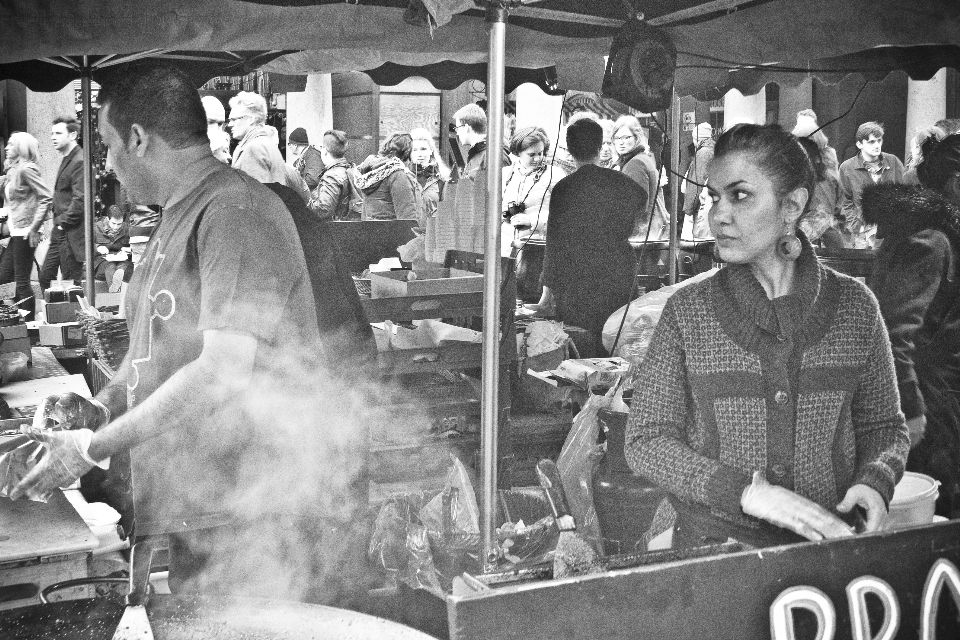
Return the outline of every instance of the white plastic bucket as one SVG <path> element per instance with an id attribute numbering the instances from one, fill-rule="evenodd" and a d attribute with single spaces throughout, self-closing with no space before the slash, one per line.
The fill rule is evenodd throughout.
<path id="1" fill-rule="evenodd" d="M 885 528 L 891 530 L 929 524 L 933 521 L 936 500 L 939 494 L 938 489 L 940 482 L 927 475 L 908 471 L 897 485 L 889 509 L 889 515 Z"/>

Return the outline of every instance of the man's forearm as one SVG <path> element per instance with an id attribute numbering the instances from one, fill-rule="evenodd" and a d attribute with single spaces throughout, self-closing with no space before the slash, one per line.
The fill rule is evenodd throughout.
<path id="1" fill-rule="evenodd" d="M 199 415 L 207 415 L 223 406 L 228 399 L 233 398 L 247 381 L 234 378 L 227 379 L 198 358 L 178 371 L 140 404 L 126 412 L 95 433 L 89 449 L 90 456 L 95 460 L 101 460 L 192 422 Z M 118 392 L 109 385 L 97 398 L 113 410 L 100 396 L 106 394 L 112 403 Z"/>

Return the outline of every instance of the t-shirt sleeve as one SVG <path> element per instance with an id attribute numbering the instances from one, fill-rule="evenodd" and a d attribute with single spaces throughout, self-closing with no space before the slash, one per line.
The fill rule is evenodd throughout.
<path id="1" fill-rule="evenodd" d="M 226 330 L 247 333 L 267 342 L 274 342 L 289 297 L 301 269 L 293 259 L 297 254 L 285 239 L 280 229 L 262 212 L 254 211 L 251 204 L 212 203 L 204 214 L 197 232 L 197 251 L 201 284 L 201 305 L 198 330 Z M 268 202 L 270 206 L 284 207 L 278 198 L 276 204 Z"/>

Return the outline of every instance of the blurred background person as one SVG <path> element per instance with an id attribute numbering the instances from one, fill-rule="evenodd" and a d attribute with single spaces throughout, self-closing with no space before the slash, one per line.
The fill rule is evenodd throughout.
<path id="1" fill-rule="evenodd" d="M 314 191 L 307 207 L 323 220 L 360 220 L 362 211 L 362 198 L 354 188 L 350 176 L 354 166 L 344 158 L 348 142 L 345 132 L 337 130 L 329 130 L 324 133 L 323 142 L 320 150 L 325 167 L 318 186 Z"/>
<path id="2" fill-rule="evenodd" d="M 502 179 L 503 226 L 501 235 L 503 255 L 517 257 L 517 294 L 520 299 L 529 302 L 537 302 L 542 295 L 541 278 L 544 246 L 546 239 L 551 195 L 554 187 L 566 174 L 560 167 L 547 163 L 546 158 L 550 148 L 550 140 L 545 130 L 539 127 L 525 127 L 518 130 L 511 139 L 509 147 L 511 156 L 517 158 L 511 165 L 503 170 Z"/>
<path id="3" fill-rule="evenodd" d="M 683 194 L 683 204 L 682 219 L 678 221 L 682 237 L 688 240 L 711 237 L 706 214 L 709 200 L 706 195 L 706 184 L 708 177 L 708 168 L 714 154 L 713 127 L 708 123 L 704 122 L 696 125 L 691 134 L 694 147 L 694 152 L 680 187 Z"/>
<path id="4" fill-rule="evenodd" d="M 861 198 L 864 221 L 877 225 L 877 239 L 882 239 L 872 274 L 866 281 L 876 295 L 887 327 L 894 355 L 901 408 L 906 417 L 912 445 L 906 469 L 932 476 L 941 482 L 935 513 L 948 518 L 960 518 L 960 133 L 939 138 L 931 134 L 922 145 L 922 159 L 916 167 L 922 187 L 892 184 L 866 185 Z"/>
<path id="5" fill-rule="evenodd" d="M 597 122 L 602 127 L 604 135 L 603 145 L 600 153 L 598 166 L 605 168 L 614 168 L 618 158 L 613 141 L 614 121 L 607 119 L 601 119 Z"/>
<path id="6" fill-rule="evenodd" d="M 118 205 L 110 205 L 107 216 L 101 217 L 95 224 L 94 233 L 96 246 L 94 260 L 95 279 L 107 282 L 109 293 L 116 293 L 120 291 L 123 282 L 128 282 L 132 273 L 129 227 L 123 210 Z"/>
<path id="7" fill-rule="evenodd" d="M 356 168 L 356 185 L 363 194 L 363 210 L 362 219 L 367 220 L 384 220 L 397 219 L 418 220 L 418 226 L 424 226 L 425 220 L 423 213 L 422 192 L 416 177 L 405 165 L 409 161 L 412 148 L 412 137 L 406 133 L 394 133 L 387 138 L 378 154 L 369 156 Z"/>
<path id="8" fill-rule="evenodd" d="M 662 191 L 659 186 L 659 173 L 654 159 L 648 152 L 646 135 L 638 119 L 633 116 L 625 115 L 618 118 L 613 127 L 612 138 L 617 160 L 613 168 L 620 171 L 635 181 L 646 195 L 644 211 L 637 213 L 634 231 L 632 238 L 638 240 L 657 240 L 665 237 L 669 226 L 669 219 L 663 199 Z M 648 215 L 652 208 L 653 215 Z"/>
<path id="9" fill-rule="evenodd" d="M 822 164 L 826 173 L 833 176 L 839 181 L 839 163 L 836 150 L 831 146 L 825 133 L 821 130 L 816 113 L 811 109 L 805 109 L 797 112 L 797 122 L 792 132 L 795 137 L 808 137 L 816 144 L 820 151 Z"/>
<path id="10" fill-rule="evenodd" d="M 27 132 L 14 132 L 5 147 L 5 163 L 6 173 L 0 179 L 0 188 L 3 194 L 4 206 L 2 210 L 6 218 L 5 224 L 9 231 L 10 239 L 0 258 L 0 284 L 15 282 L 15 293 L 17 301 L 21 301 L 19 308 L 28 311 L 27 320 L 33 320 L 35 308 L 34 292 L 31 285 L 31 273 L 34 266 L 34 252 L 40 241 L 40 230 L 52 201 L 51 189 L 42 180 L 40 168 L 37 163 L 39 158 L 39 142 Z"/>
<path id="11" fill-rule="evenodd" d="M 813 167 L 815 176 L 815 185 L 806 210 L 800 219 L 798 227 L 813 244 L 818 244 L 830 249 L 843 249 L 842 236 L 836 227 L 840 224 L 840 185 L 835 173 L 830 173 L 823 161 L 820 148 L 813 139 L 799 136 L 798 140 L 807 153 Z"/>
<path id="12" fill-rule="evenodd" d="M 309 191 L 314 191 L 319 183 L 320 176 L 323 172 L 324 166 L 320 151 L 310 144 L 307 132 L 303 127 L 297 127 L 290 135 L 288 139 L 288 145 L 294 156 L 293 166 L 305 182 Z"/>
<path id="13" fill-rule="evenodd" d="M 577 170 L 557 183 L 553 190 L 543 269 L 544 292 L 536 308 L 542 310 L 555 306 L 557 320 L 585 329 L 587 334 L 577 345 L 582 358 L 607 355 L 601 340 L 603 324 L 612 313 L 629 302 L 633 290 L 635 271 L 635 258 L 629 240 L 638 210 L 643 211 L 646 198 L 635 181 L 618 172 L 597 166 L 603 141 L 603 130 L 595 120 L 582 119 L 569 126 L 566 133 L 567 146 L 577 164 Z"/>
<path id="14" fill-rule="evenodd" d="M 416 128 L 410 131 L 411 141 L 410 166 L 423 192 L 423 202 L 425 216 L 429 217 L 434 215 L 442 198 L 444 185 L 449 181 L 451 172 L 437 152 L 433 138 L 425 128 Z"/>
<path id="15" fill-rule="evenodd" d="M 276 129 L 271 132 L 265 124 L 267 109 L 265 100 L 260 94 L 242 91 L 229 100 L 230 114 L 228 122 L 232 137 L 239 142 L 232 154 L 232 166 L 262 183 L 287 183 L 287 174 L 286 165 L 279 150 L 279 142 Z"/>

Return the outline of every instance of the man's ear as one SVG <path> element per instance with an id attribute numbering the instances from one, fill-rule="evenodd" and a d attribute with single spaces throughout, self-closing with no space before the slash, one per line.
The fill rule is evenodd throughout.
<path id="1" fill-rule="evenodd" d="M 133 153 L 140 158 L 144 157 L 149 143 L 151 139 L 149 135 L 141 125 L 135 123 L 131 125 L 128 143 L 128 152 Z"/>
<path id="2" fill-rule="evenodd" d="M 806 187 L 799 187 L 785 195 L 781 201 L 780 212 L 784 222 L 791 225 L 795 224 L 803 214 L 809 199 L 809 193 Z"/>

